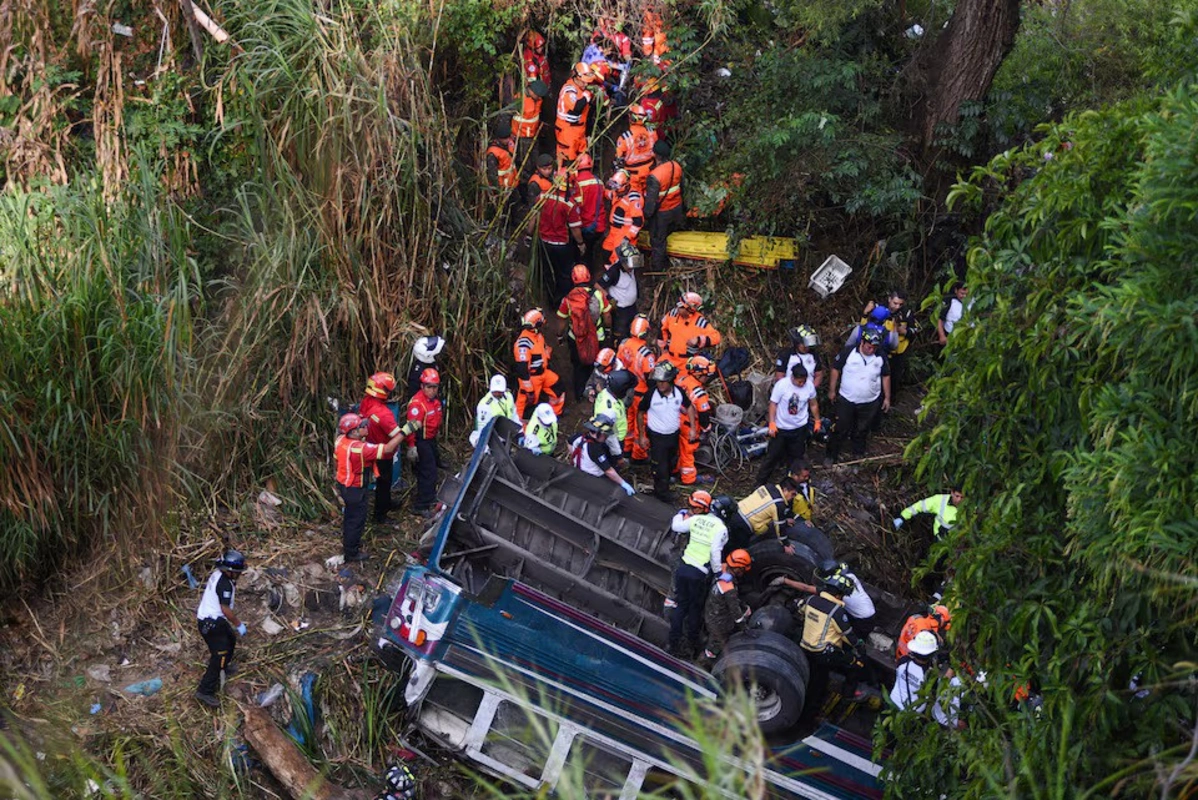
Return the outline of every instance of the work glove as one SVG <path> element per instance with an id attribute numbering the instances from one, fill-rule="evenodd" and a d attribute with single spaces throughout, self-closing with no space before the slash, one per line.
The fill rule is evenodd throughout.
<path id="1" fill-rule="evenodd" d="M 247 634 L 248 630 L 246 624 L 242 621 L 237 627 L 237 631 L 240 636 L 243 637 Z"/>
<path id="2" fill-rule="evenodd" d="M 896 530 L 901 528 L 905 520 L 900 516 L 893 519 L 893 525 Z"/>
<path id="3" fill-rule="evenodd" d="M 786 580 L 785 576 L 777 576 L 770 582 L 769 586 L 776 587 L 784 585 Z"/>
<path id="4" fill-rule="evenodd" d="M 815 419 L 813 426 L 813 433 L 819 433 L 822 428 L 822 419 Z"/>
<path id="5" fill-rule="evenodd" d="M 771 437 L 775 437 L 778 430 L 776 422 L 771 421 L 768 426 L 768 435 Z"/>
<path id="6" fill-rule="evenodd" d="M 410 462 L 416 462 L 418 459 L 418 451 L 415 446 L 411 446 L 406 449 L 406 459 Z"/>
<path id="7" fill-rule="evenodd" d="M 631 484 L 626 481 L 622 481 L 621 488 L 625 491 L 626 495 L 631 496 L 636 495 L 636 490 Z"/>

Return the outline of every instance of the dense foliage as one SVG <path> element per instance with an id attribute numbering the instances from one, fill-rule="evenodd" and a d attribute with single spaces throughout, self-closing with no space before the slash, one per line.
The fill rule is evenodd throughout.
<path id="1" fill-rule="evenodd" d="M 1198 107 L 1198 87 L 1184 84 L 1166 97 L 1070 116 L 1031 147 L 1001 156 L 955 189 L 958 201 L 997 201 L 970 256 L 971 324 L 951 339 L 942 373 L 926 399 L 937 426 L 913 445 L 924 477 L 955 476 L 964 483 L 969 506 L 962 525 L 932 554 L 950 565 L 956 655 L 990 678 L 969 691 L 968 727 L 961 731 L 945 731 L 921 718 L 895 719 L 894 796 L 1041 797 L 1168 795 L 1198 778 L 1193 764 L 1171 776 L 1195 738 L 1195 537 L 1198 532 L 1198 458 L 1193 445 L 1198 416 Z M 1011 701 L 1017 685 L 1028 683 L 1044 702 L 1040 710 Z"/>

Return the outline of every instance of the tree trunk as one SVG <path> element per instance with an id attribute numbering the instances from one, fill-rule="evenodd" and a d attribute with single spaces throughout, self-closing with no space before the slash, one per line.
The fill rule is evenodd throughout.
<path id="1" fill-rule="evenodd" d="M 919 138 L 925 152 L 931 149 L 937 125 L 956 123 L 962 102 L 980 100 L 985 96 L 1000 65 L 1013 46 L 1020 21 L 1020 0 L 960 0 L 948 24 L 933 43 L 926 45 L 914 65 L 916 76 L 921 80 L 923 94 L 914 111 L 914 132 Z"/>

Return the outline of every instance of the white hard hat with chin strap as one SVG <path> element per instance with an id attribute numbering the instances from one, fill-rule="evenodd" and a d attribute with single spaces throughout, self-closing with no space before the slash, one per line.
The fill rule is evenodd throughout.
<path id="1" fill-rule="evenodd" d="M 421 337 L 416 341 L 413 350 L 414 357 L 419 363 L 430 364 L 434 363 L 436 358 L 443 349 L 447 340 L 443 338 L 432 334 L 431 336 Z"/>

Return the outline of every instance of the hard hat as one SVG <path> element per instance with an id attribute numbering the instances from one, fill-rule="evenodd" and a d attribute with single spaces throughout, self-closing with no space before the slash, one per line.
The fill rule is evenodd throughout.
<path id="1" fill-rule="evenodd" d="M 607 187 L 618 195 L 623 195 L 629 190 L 631 185 L 629 175 L 626 170 L 621 169 L 616 171 L 607 181 Z"/>
<path id="2" fill-rule="evenodd" d="M 738 568 L 748 571 L 751 567 L 752 560 L 748 552 L 743 549 L 737 549 L 729 553 L 725 560 L 726 565 L 729 569 Z"/>
<path id="3" fill-rule="evenodd" d="M 525 45 L 535 50 L 545 46 L 545 39 L 543 35 L 536 31 L 530 30 L 525 34 L 524 41 Z"/>
<path id="4" fill-rule="evenodd" d="M 582 285 L 589 284 L 591 280 L 591 275 L 589 270 L 584 264 L 576 264 L 572 269 L 571 276 L 572 282 L 576 285 Z"/>
<path id="5" fill-rule="evenodd" d="M 589 154 L 584 152 L 577 157 L 575 164 L 578 169 L 582 169 L 589 170 L 593 168 L 593 159 Z"/>
<path id="6" fill-rule="evenodd" d="M 710 506 L 710 512 L 714 514 L 721 519 L 727 521 L 737 509 L 737 505 L 731 497 L 726 495 L 722 495 L 714 498 Z"/>
<path id="7" fill-rule="evenodd" d="M 605 61 L 597 61 L 590 64 L 594 82 L 601 82 L 607 80 L 611 73 L 610 65 Z"/>
<path id="8" fill-rule="evenodd" d="M 817 568 L 816 576 L 820 579 L 825 579 L 841 571 L 844 565 L 840 561 L 830 558 L 821 561 Z"/>
<path id="9" fill-rule="evenodd" d="M 887 321 L 891 315 L 888 307 L 880 305 L 876 305 L 869 315 L 869 319 L 877 324 L 881 324 Z"/>
<path id="10" fill-rule="evenodd" d="M 688 372 L 694 375 L 702 377 L 709 377 L 714 375 L 716 371 L 716 366 L 705 356 L 698 355 L 690 358 L 686 364 Z"/>
<path id="11" fill-rule="evenodd" d="M 705 490 L 700 489 L 693 492 L 688 499 L 688 504 L 699 513 L 707 513 L 710 509 L 713 499 L 710 493 Z"/>
<path id="12" fill-rule="evenodd" d="M 390 373 L 382 372 L 378 372 L 369 377 L 366 387 L 366 394 L 375 398 L 384 399 L 395 389 L 396 383 L 394 376 Z"/>
<path id="13" fill-rule="evenodd" d="M 522 327 L 535 329 L 539 329 L 544 324 L 545 318 L 541 308 L 534 308 L 525 313 L 522 318 Z"/>
<path id="14" fill-rule="evenodd" d="M 540 403 L 534 411 L 534 417 L 543 426 L 551 426 L 556 424 L 558 420 L 557 416 L 552 407 L 546 403 Z"/>
<path id="15" fill-rule="evenodd" d="M 347 413 L 340 418 L 338 425 L 339 432 L 343 434 L 347 434 L 355 430 L 368 424 L 366 419 L 355 413 Z"/>
<path id="16" fill-rule="evenodd" d="M 573 69 L 573 75 L 578 78 L 582 79 L 585 82 L 591 82 L 595 77 L 590 65 L 584 62 L 577 62 Z"/>
<path id="17" fill-rule="evenodd" d="M 635 103 L 629 107 L 629 112 L 633 121 L 639 123 L 643 123 L 648 117 L 648 112 L 640 103 Z"/>
<path id="18" fill-rule="evenodd" d="M 881 332 L 871 327 L 867 326 L 863 333 L 861 338 L 862 342 L 877 346 L 881 345 L 883 338 Z"/>
<path id="19" fill-rule="evenodd" d="M 642 314 L 637 314 L 630 324 L 630 335 L 640 338 L 649 333 L 651 326 L 650 321 L 646 315 Z"/>
<path id="20" fill-rule="evenodd" d="M 441 381 L 440 376 L 437 370 L 432 368 L 425 368 L 420 374 L 420 383 L 423 385 L 432 385 L 439 386 Z"/>
<path id="21" fill-rule="evenodd" d="M 414 357 L 418 362 L 426 364 L 432 364 L 440 353 L 444 348 L 446 343 L 445 339 L 436 335 L 432 335 L 418 338 L 413 348 L 413 353 Z"/>
<path id="22" fill-rule="evenodd" d="M 668 142 L 663 139 L 659 139 L 653 146 L 653 154 L 659 158 L 668 159 L 672 153 L 672 147 Z"/>
<path id="23" fill-rule="evenodd" d="M 630 390 L 635 387 L 636 379 L 634 374 L 627 370 L 614 370 L 606 376 L 607 386 L 608 391 L 619 400 L 623 400 Z"/>
<path id="24" fill-rule="evenodd" d="M 614 420 L 609 416 L 605 414 L 598 414 L 583 424 L 584 429 L 594 434 L 609 434 L 613 432 L 614 428 Z"/>
<path id="25" fill-rule="evenodd" d="M 855 587 L 852 581 L 848 579 L 845 575 L 838 571 L 820 580 L 825 591 L 838 596 L 844 596 L 852 593 Z"/>
<path id="26" fill-rule="evenodd" d="M 396 764 L 387 771 L 385 778 L 388 788 L 393 791 L 398 792 L 410 792 L 416 789 L 417 785 L 416 778 L 408 767 L 402 764 Z"/>
<path id="27" fill-rule="evenodd" d="M 623 267 L 630 271 L 639 269 L 643 266 L 644 260 L 643 255 L 636 246 L 629 241 L 623 241 L 617 247 L 612 256 L 621 263 Z"/>
<path id="28" fill-rule="evenodd" d="M 816 347 L 821 343 L 820 336 L 809 326 L 801 324 L 789 330 L 789 337 L 794 344 L 803 344 L 809 347 Z"/>
<path id="29" fill-rule="evenodd" d="M 616 352 L 611 348 L 604 348 L 599 351 L 596 357 L 595 366 L 600 368 L 605 372 L 610 372 L 614 365 L 616 360 Z"/>
<path id="30" fill-rule="evenodd" d="M 923 630 L 914 636 L 908 645 L 909 652 L 922 656 L 929 656 L 935 653 L 938 649 L 938 643 L 936 637 L 931 631 Z"/>
<path id="31" fill-rule="evenodd" d="M 663 362 L 655 366 L 651 374 L 651 380 L 656 381 L 666 381 L 673 382 L 677 374 L 677 369 L 671 362 Z"/>
<path id="32" fill-rule="evenodd" d="M 495 374 L 490 380 L 489 387 L 489 392 L 498 392 L 503 393 L 507 391 L 507 383 L 505 377 L 499 374 Z"/>
<path id="33" fill-rule="evenodd" d="M 936 618 L 939 622 L 941 628 L 946 631 L 950 628 L 951 616 L 949 609 L 944 605 L 936 605 L 932 607 L 930 615 Z"/>
<path id="34" fill-rule="evenodd" d="M 688 291 L 682 293 L 678 306 L 697 312 L 702 308 L 703 300 L 701 296 L 697 293 L 692 291 Z"/>
<path id="35" fill-rule="evenodd" d="M 235 571 L 241 571 L 245 569 L 246 561 L 242 553 L 234 549 L 226 550 L 222 557 L 216 564 L 220 568 Z"/>

